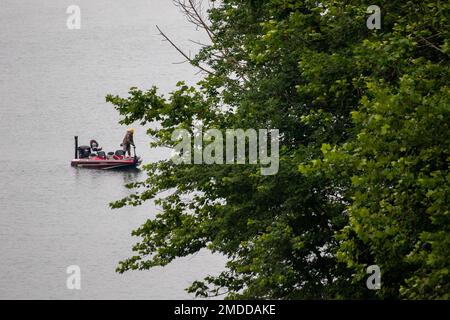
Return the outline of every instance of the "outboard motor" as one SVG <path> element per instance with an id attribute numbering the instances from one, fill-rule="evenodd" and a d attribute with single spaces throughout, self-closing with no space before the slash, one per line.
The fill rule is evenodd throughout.
<path id="1" fill-rule="evenodd" d="M 80 159 L 82 159 L 89 158 L 89 157 L 91 153 L 91 148 L 88 146 L 82 146 L 78 147 L 78 155 Z"/>

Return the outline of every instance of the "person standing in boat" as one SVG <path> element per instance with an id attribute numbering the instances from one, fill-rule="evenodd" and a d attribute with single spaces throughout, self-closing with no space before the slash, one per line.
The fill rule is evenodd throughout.
<path id="1" fill-rule="evenodd" d="M 129 128 L 131 129 L 128 129 L 126 134 L 123 140 L 122 145 L 123 149 L 126 155 L 128 152 L 128 154 L 131 158 L 131 146 L 135 146 L 133 136 L 135 131 L 133 128 Z"/>

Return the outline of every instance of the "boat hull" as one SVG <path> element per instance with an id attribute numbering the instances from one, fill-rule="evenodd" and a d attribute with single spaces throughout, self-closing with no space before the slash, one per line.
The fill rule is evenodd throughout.
<path id="1" fill-rule="evenodd" d="M 100 169 L 104 170 L 117 169 L 131 168 L 136 167 L 140 165 L 142 161 L 140 157 L 136 158 L 138 159 L 133 158 L 129 159 L 117 160 L 110 160 L 106 159 L 102 160 L 96 159 L 73 159 L 70 166 L 75 167 L 93 169 Z"/>

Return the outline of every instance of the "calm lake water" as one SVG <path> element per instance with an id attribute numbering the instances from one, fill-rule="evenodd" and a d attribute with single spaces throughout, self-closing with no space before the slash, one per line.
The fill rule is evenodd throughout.
<path id="1" fill-rule="evenodd" d="M 171 1 L 163 0 L 20 0 L 2 0 L 0 10 L 0 133 L 3 151 L 0 160 L 0 299 L 174 299 L 193 298 L 183 290 L 193 281 L 222 271 L 225 259 L 205 251 L 176 261 L 166 267 L 120 275 L 114 271 L 118 261 L 131 255 L 131 245 L 136 241 L 130 235 L 130 231 L 158 212 L 151 203 L 139 208 L 109 209 L 108 203 L 128 194 L 125 183 L 146 178 L 144 172 L 107 172 L 70 168 L 70 161 L 73 157 L 73 135 L 79 135 L 82 145 L 94 137 L 107 151 L 118 149 L 126 128 L 118 124 L 119 116 L 112 106 L 105 102 L 105 95 L 109 93 L 125 95 L 130 87 L 150 88 L 154 83 L 165 93 L 171 91 L 178 80 L 196 81 L 195 70 L 186 64 L 173 64 L 183 60 L 173 48 L 158 35 L 155 25 L 159 25 L 178 43 L 188 50 L 195 50 L 189 39 L 205 41 L 204 36 L 190 25 Z M 143 128 L 136 127 L 135 142 L 146 163 L 167 157 L 167 150 L 151 150 L 148 146 L 150 142 Z M 81 290 L 68 290 L 66 286 L 66 267 L 77 264 L 81 269 Z M 74 3 L 81 8 L 81 30 L 68 30 L 66 8 Z"/>

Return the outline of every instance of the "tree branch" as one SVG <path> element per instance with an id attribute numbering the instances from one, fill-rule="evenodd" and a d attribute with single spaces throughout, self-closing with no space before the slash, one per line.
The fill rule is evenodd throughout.
<path id="1" fill-rule="evenodd" d="M 427 46 L 432 48 L 442 53 L 443 54 L 448 55 L 446 56 L 450 57 L 450 55 L 445 52 L 431 42 L 427 39 L 423 37 L 420 37 L 421 40 L 427 44 Z"/>
<path id="2" fill-rule="evenodd" d="M 197 5 L 194 0 L 174 0 L 175 5 L 179 7 L 183 12 L 190 22 L 201 28 L 205 30 L 212 42 L 214 36 L 215 36 L 213 32 L 206 22 L 201 13 L 201 1 Z"/>
<path id="3" fill-rule="evenodd" d="M 162 36 L 179 52 L 182 56 L 186 58 L 186 60 L 194 66 L 211 75 L 213 75 L 215 74 L 211 71 L 206 69 L 195 62 L 183 51 L 158 27 L 160 26 L 156 25 L 156 27 Z"/>
<path id="4" fill-rule="evenodd" d="M 202 14 L 202 1 L 194 0 L 173 0 L 174 4 L 181 9 L 183 13 L 187 18 L 189 22 L 193 23 L 196 27 L 204 30 L 213 44 L 216 36 L 207 23 Z M 244 72 L 242 64 L 233 56 L 226 46 L 225 48 L 218 48 L 217 51 L 221 54 L 211 54 L 219 60 L 226 60 L 235 66 L 235 72 L 237 77 L 244 82 L 248 82 Z M 185 57 L 191 62 L 193 61 L 188 57 L 172 42 L 163 34 L 164 37 Z M 190 40 L 193 42 L 205 48 L 207 45 L 197 42 Z M 210 74 L 214 74 L 213 72 L 207 71 L 203 68 L 199 66 L 199 68 L 206 72 Z M 211 9 L 211 3 L 209 0 L 208 2 Z"/>

